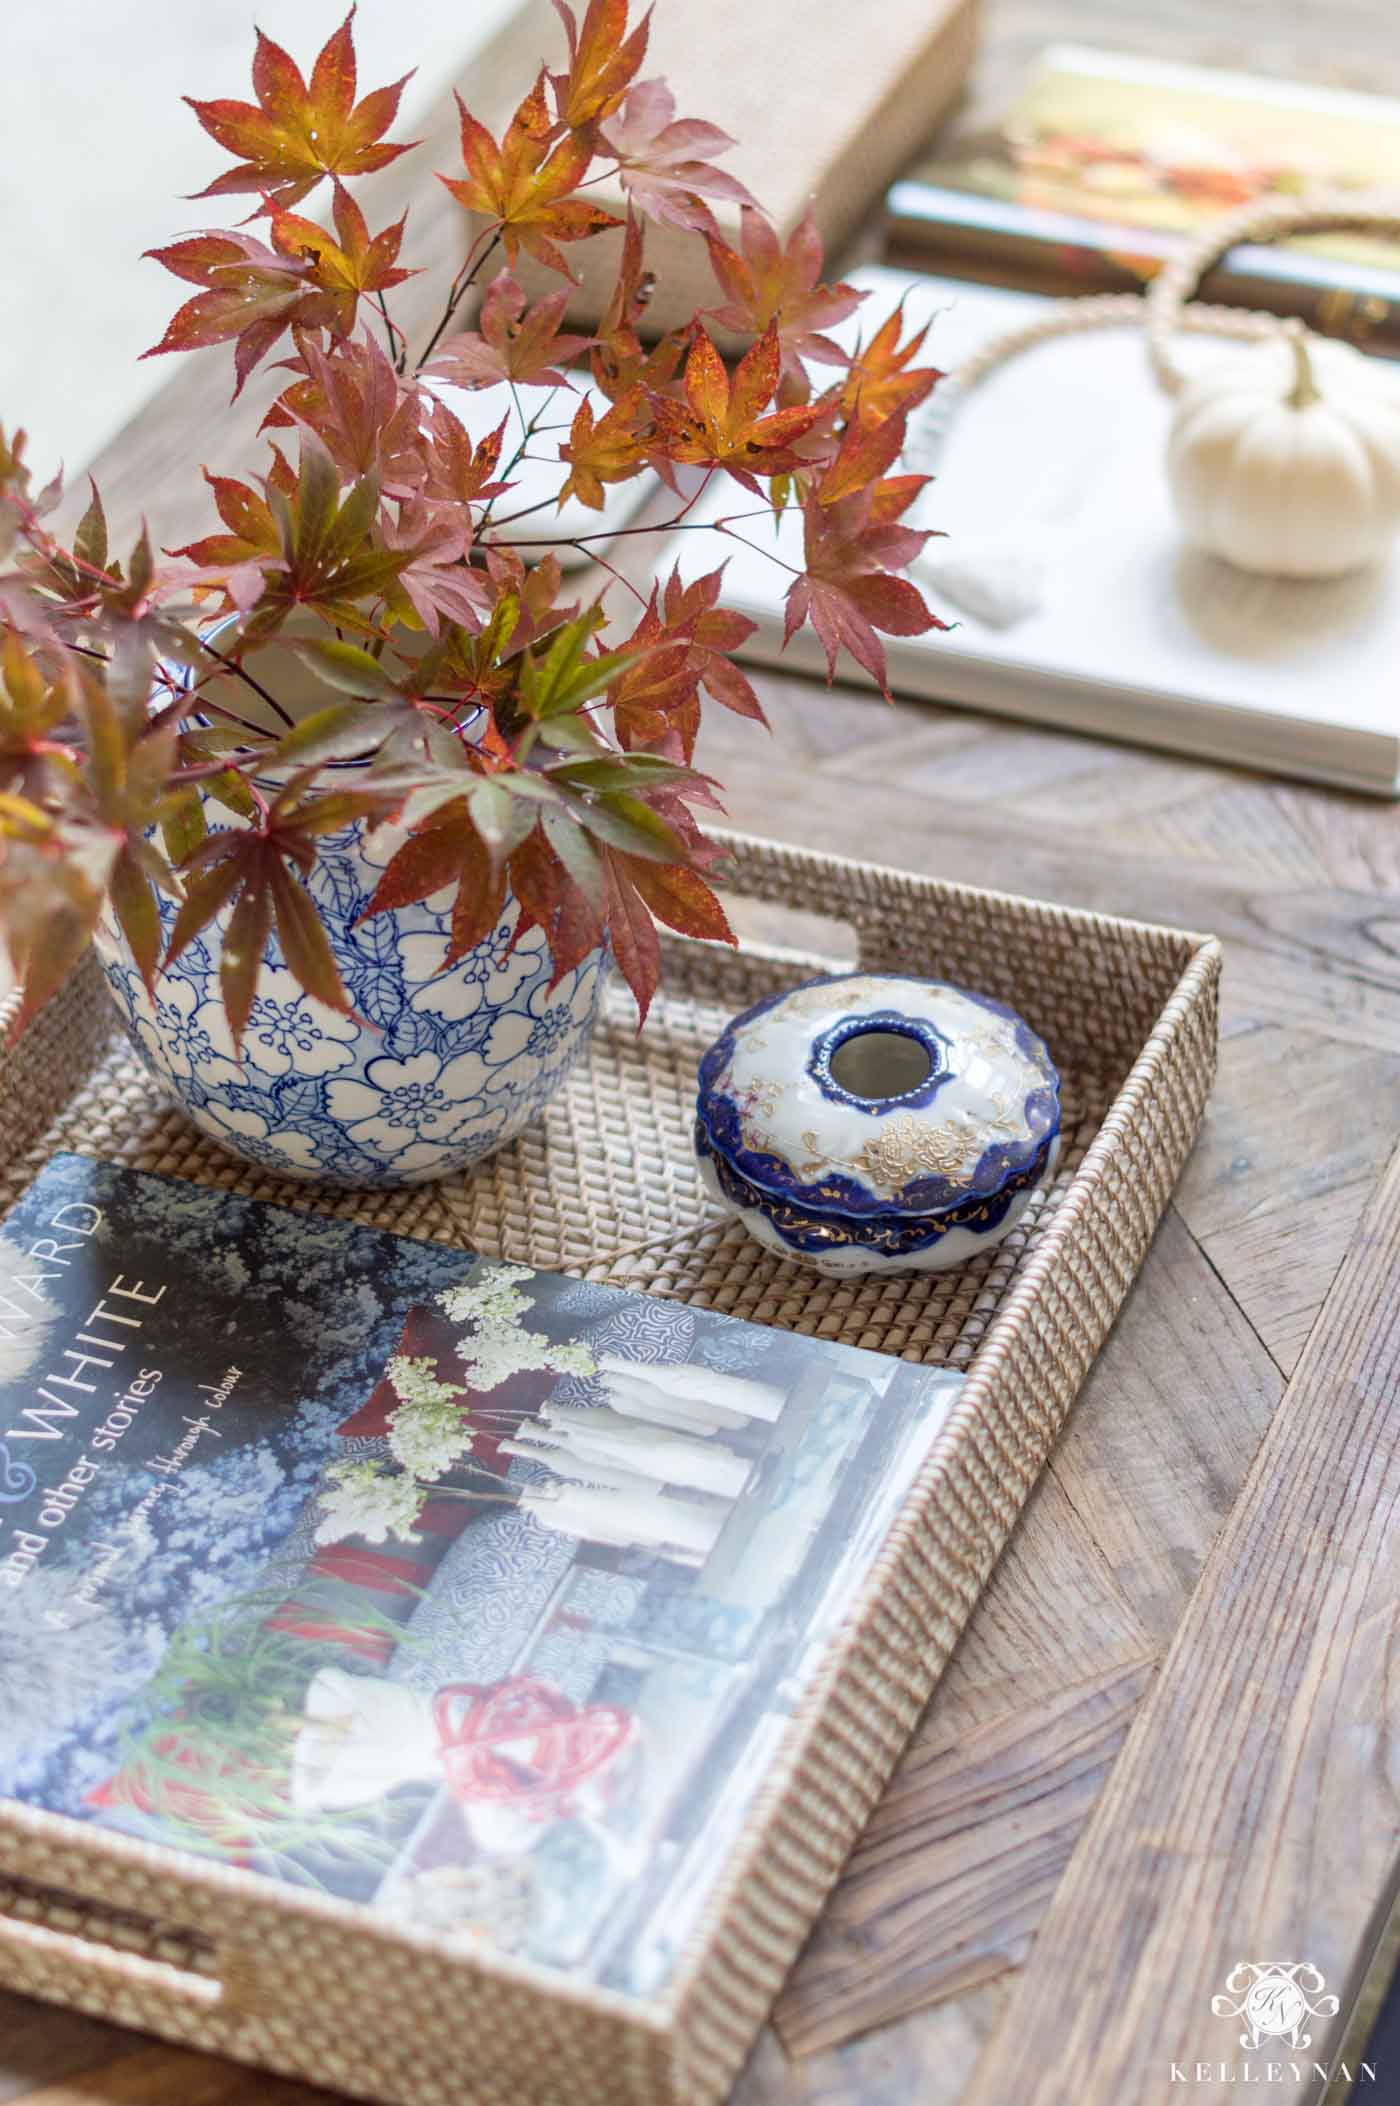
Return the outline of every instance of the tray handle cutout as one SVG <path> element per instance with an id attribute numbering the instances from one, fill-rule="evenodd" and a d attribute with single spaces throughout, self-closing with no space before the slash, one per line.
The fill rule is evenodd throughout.
<path id="1" fill-rule="evenodd" d="M 716 881 L 732 925 L 743 946 L 761 948 L 766 955 L 790 957 L 818 973 L 855 970 L 862 961 L 861 936 L 855 924 L 810 908 L 795 906 L 784 900 L 760 898 L 751 891 L 726 887 L 722 878 Z"/>
<path id="2" fill-rule="evenodd" d="M 210 1939 L 192 1929 L 165 1924 L 73 1894 L 10 1878 L 0 1878 L 0 1982 L 22 1992 L 76 2001 L 83 1986 L 96 1993 L 83 1999 L 88 2008 L 134 1997 L 145 2012 L 234 2015 L 246 2007 L 250 1984 L 232 1954 L 221 1954 Z"/>

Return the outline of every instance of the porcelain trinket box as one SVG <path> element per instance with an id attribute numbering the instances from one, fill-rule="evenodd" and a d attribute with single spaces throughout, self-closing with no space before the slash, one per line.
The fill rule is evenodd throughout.
<path id="1" fill-rule="evenodd" d="M 1060 1132 L 1059 1077 L 1046 1047 L 1013 1010 L 990 998 L 933 980 L 857 973 L 809 983 L 759 1003 L 733 1020 L 701 1060 L 695 1146 L 706 1186 L 768 1249 L 834 1275 L 951 1268 L 1005 1239 L 1056 1166 Z"/>

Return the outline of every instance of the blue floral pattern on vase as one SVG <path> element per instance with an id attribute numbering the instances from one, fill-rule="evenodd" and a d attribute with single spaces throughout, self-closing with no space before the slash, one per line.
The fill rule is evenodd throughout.
<path id="1" fill-rule="evenodd" d="M 307 880 L 357 1017 L 343 1017 L 304 993 L 288 969 L 274 933 L 266 949 L 239 1065 L 223 1009 L 219 985 L 219 942 L 229 911 L 186 948 L 149 995 L 114 921 L 98 931 L 97 950 L 110 988 L 149 1071 L 175 1093 L 199 1129 L 238 1154 L 283 1176 L 383 1187 L 425 1182 L 472 1164 L 513 1138 L 553 1097 L 588 1042 L 603 982 L 604 952 L 597 951 L 555 985 L 543 931 L 533 928 L 512 948 L 520 909 L 508 896 L 500 921 L 484 941 L 445 973 L 453 895 L 450 887 L 420 903 L 358 921 L 402 835 L 383 826 L 371 835 L 358 823 L 322 841 L 320 859 Z M 167 937 L 177 902 L 160 900 Z"/>

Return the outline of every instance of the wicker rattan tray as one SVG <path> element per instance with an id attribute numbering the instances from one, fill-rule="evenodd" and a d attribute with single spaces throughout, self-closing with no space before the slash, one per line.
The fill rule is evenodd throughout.
<path id="1" fill-rule="evenodd" d="M 663 2001 L 653 2004 L 565 1984 L 517 1962 L 447 1953 L 358 1909 L 11 1804 L 0 1807 L 0 1984 L 260 2065 L 406 2106 L 545 2106 L 546 2101 L 692 2106 L 721 2099 L 921 1711 L 1139 1265 L 1196 1133 L 1214 1071 L 1219 947 L 1208 939 L 735 839 L 730 896 L 845 930 L 846 964 L 948 977 L 1012 1002 L 1047 1041 L 1064 1075 L 1066 1146 L 1055 1183 L 1004 1245 L 951 1274 L 829 1281 L 765 1255 L 705 1203 L 689 1151 L 696 1060 L 727 1014 L 833 963 L 812 951 L 755 942 L 737 954 L 675 938 L 667 944 L 666 991 L 642 1037 L 620 1003 L 600 1028 L 591 1057 L 543 1122 L 472 1175 L 391 1195 L 334 1193 L 278 1182 L 220 1152 L 165 1100 L 120 1037 L 95 965 L 83 966 L 0 1064 L 0 1205 L 7 1209 L 56 1149 L 77 1150 L 902 1356 L 967 1372 L 959 1400 L 807 1699 L 794 1717 L 737 1849 Z"/>

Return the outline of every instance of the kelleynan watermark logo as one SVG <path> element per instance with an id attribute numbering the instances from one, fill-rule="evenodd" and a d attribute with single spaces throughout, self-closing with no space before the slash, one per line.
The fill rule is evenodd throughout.
<path id="1" fill-rule="evenodd" d="M 1243 2022 L 1238 2044 L 1247 2052 L 1244 2061 L 1213 2060 L 1171 2064 L 1172 2083 L 1299 2083 L 1307 2080 L 1337 2078 L 1356 2084 L 1376 2081 L 1375 2065 L 1362 2061 L 1353 2068 L 1343 2064 L 1330 2069 L 1324 2064 L 1298 2058 L 1313 2044 L 1309 2021 L 1335 2016 L 1340 2006 L 1336 1994 L 1325 1993 L 1325 1978 L 1315 1966 L 1305 1961 L 1255 1961 L 1238 1963 L 1225 1980 L 1223 1991 L 1212 1998 L 1213 2015 Z M 1288 2047 L 1288 2059 L 1272 2054 L 1265 2061 L 1249 2059 L 1273 2041 Z"/>
<path id="2" fill-rule="evenodd" d="M 1266 2038 L 1284 2039 L 1294 2051 L 1311 2046 L 1311 2035 L 1305 2030 L 1308 2020 L 1337 2014 L 1340 2005 L 1336 1994 L 1320 1994 L 1326 1987 L 1321 1972 L 1307 1962 L 1245 1962 L 1235 1967 L 1225 1982 L 1224 1992 L 1212 1998 L 1212 2012 L 1218 2017 L 1243 2018 L 1246 2028 L 1239 2036 L 1241 2046 L 1256 2051 Z"/>

